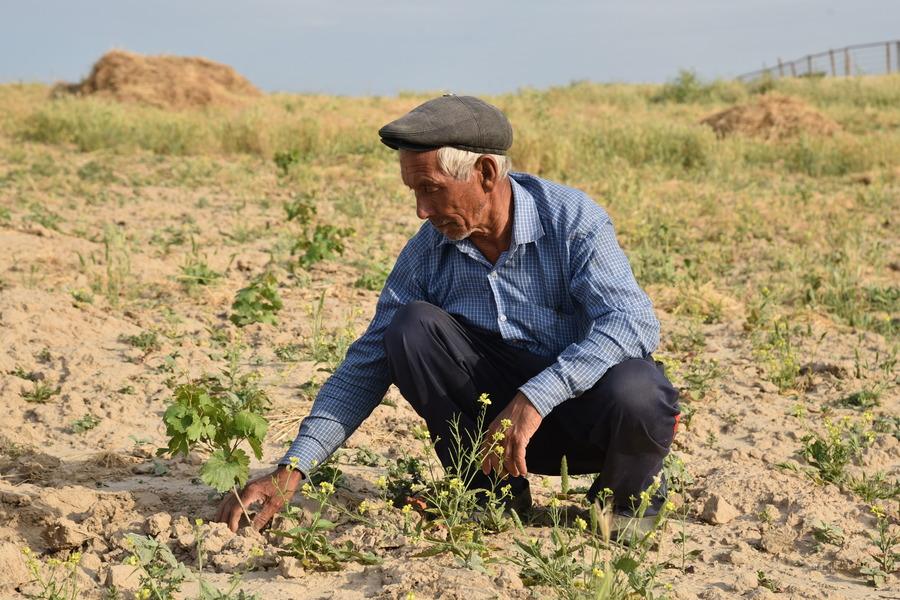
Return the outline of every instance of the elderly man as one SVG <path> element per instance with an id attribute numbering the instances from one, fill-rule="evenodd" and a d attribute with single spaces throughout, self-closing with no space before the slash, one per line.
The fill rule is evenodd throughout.
<path id="1" fill-rule="evenodd" d="M 496 454 L 486 458 L 475 485 L 487 487 L 491 469 L 504 469 L 519 507 L 531 506 L 526 473 L 558 474 L 562 457 L 566 455 L 570 473 L 599 473 L 588 495 L 611 488 L 616 512 L 628 517 L 634 499 L 652 483 L 668 453 L 678 415 L 677 393 L 650 354 L 658 344 L 659 326 L 648 297 L 637 284 L 606 212 L 582 192 L 526 174 L 509 172 L 512 128 L 500 110 L 474 97 L 448 95 L 429 101 L 379 130 L 383 143 L 398 151 L 402 181 L 414 192 L 418 217 L 426 221 L 401 252 L 381 294 L 370 327 L 349 349 L 345 360 L 324 385 L 293 444 L 274 472 L 249 483 L 241 495 L 244 505 L 263 502 L 253 526 L 263 527 L 283 505 L 314 466 L 326 460 L 378 405 L 392 382 L 427 424 L 442 464 L 450 464 L 450 422 L 457 418 L 461 428 L 471 433 L 481 406 L 476 399 L 484 392 L 490 395 L 488 436 L 498 429 L 503 418 L 512 422 L 503 440 L 502 466 Z M 230 495 L 219 509 L 219 518 L 236 530 L 241 516 L 240 506 Z M 662 487 L 647 514 L 654 514 L 665 497 Z"/>

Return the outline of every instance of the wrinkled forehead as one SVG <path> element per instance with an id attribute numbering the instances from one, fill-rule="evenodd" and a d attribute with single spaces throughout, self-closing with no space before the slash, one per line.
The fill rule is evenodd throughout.
<path id="1" fill-rule="evenodd" d="M 399 150 L 399 158 L 402 182 L 410 187 L 423 179 L 430 179 L 435 180 L 443 178 L 443 174 L 440 168 L 437 157 L 437 150 L 433 150 L 424 152 L 418 152 L 406 150 Z"/>

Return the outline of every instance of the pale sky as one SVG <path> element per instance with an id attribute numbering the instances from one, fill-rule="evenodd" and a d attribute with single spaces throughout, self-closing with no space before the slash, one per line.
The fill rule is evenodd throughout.
<path id="1" fill-rule="evenodd" d="M 118 47 L 138 52 L 202 56 L 229 64 L 265 91 L 317 92 L 354 95 L 392 95 L 404 90 L 487 94 L 564 84 L 576 80 L 638 82 L 664 82 L 685 67 L 706 78 L 732 77 L 776 62 L 851 44 L 900 39 L 900 0 L 620 0 L 616 1 L 462 0 L 443 2 L 404 0 L 341 0 L 314 2 L 295 0 L 0 0 L 0 82 L 80 80 L 104 51 Z"/>

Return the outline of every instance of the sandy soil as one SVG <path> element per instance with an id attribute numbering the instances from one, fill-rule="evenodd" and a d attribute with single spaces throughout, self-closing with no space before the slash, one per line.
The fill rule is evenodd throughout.
<path id="1" fill-rule="evenodd" d="M 125 533 L 147 533 L 167 542 L 189 566 L 196 559 L 192 521 L 212 518 L 219 497 L 197 479 L 200 457 L 160 460 L 153 452 L 165 442 L 161 418 L 173 385 L 216 368 L 222 358 L 216 328 L 237 335 L 227 318 L 232 295 L 267 263 L 288 191 L 276 185 L 274 167 L 259 161 L 205 164 L 212 175 L 185 180 L 179 159 L 143 158 L 130 168 L 125 158 L 107 156 L 114 178 L 101 184 L 81 182 L 74 174 L 89 157 L 31 148 L 59 162 L 61 173 L 0 188 L 0 205 L 10 208 L 10 218 L 0 224 L 0 400 L 6 408 L 0 429 L 0 597 L 11 598 L 34 591 L 20 549 L 27 545 L 40 555 L 64 557 L 76 548 L 83 553 L 79 575 L 84 597 L 102 597 L 109 585 L 117 584 L 126 598 L 137 583 L 126 565 Z M 860 386 L 859 361 L 874 364 L 891 349 L 883 337 L 812 319 L 800 352 L 808 373 L 804 392 L 782 392 L 764 379 L 743 327 L 742 303 L 732 300 L 728 319 L 699 326 L 707 345 L 700 351 L 704 362 L 717 361 L 721 374 L 691 405 L 693 413 L 678 435 L 675 447 L 693 478 L 677 501 L 687 515 L 662 534 L 657 560 L 668 565 L 659 574 L 673 598 L 900 598 L 896 577 L 878 591 L 867 585 L 859 569 L 870 563 L 875 519 L 859 497 L 778 465 L 806 465 L 798 452 L 807 429 L 821 431 L 821 411 Z M 359 334 L 373 313 L 377 292 L 354 287 L 362 261 L 373 258 L 389 262 L 418 224 L 406 198 L 394 192 L 392 171 L 374 174 L 372 184 L 387 190 L 384 203 L 359 192 L 366 216 L 343 260 L 317 264 L 309 274 L 280 272 L 285 307 L 276 326 L 254 325 L 244 328 L 245 368 L 257 370 L 275 405 L 263 463 L 253 463 L 253 473 L 264 473 L 283 451 L 311 404 L 310 384 L 328 376 L 303 352 L 312 342 L 311 313 L 325 290 L 324 328 L 333 336 L 349 328 Z M 382 565 L 350 565 L 336 573 L 304 572 L 278 556 L 272 538 L 246 531 L 233 535 L 220 524 L 205 524 L 208 579 L 223 586 L 231 572 L 245 571 L 241 588 L 265 598 L 407 598 L 510 598 L 545 597 L 546 591 L 525 588 L 513 566 L 499 562 L 483 573 L 461 567 L 452 557 L 412 558 L 422 547 L 401 536 L 347 522 L 336 531 L 382 557 Z M 385 463 L 419 447 L 411 432 L 419 421 L 394 390 L 349 442 L 338 461 L 346 477 L 338 496 L 348 503 L 377 499 L 376 481 L 386 467 L 354 464 L 355 449 L 369 448 Z M 189 241 L 164 249 L 157 239 L 189 230 L 210 267 L 225 275 L 213 285 L 188 291 L 175 279 L 191 248 Z M 119 251 L 130 261 L 118 306 L 95 289 L 109 280 L 103 237 L 103 224 L 110 224 L 127 240 Z M 896 433 L 880 433 L 854 469 L 900 476 L 900 443 Z M 664 333 L 663 356 L 685 321 L 661 300 L 657 302 Z M 34 221 L 20 195 L 25 194 L 62 218 L 56 231 Z M 844 541 L 838 545 L 817 542 L 812 532 L 823 522 L 842 529 Z M 125 336 L 158 331 L 160 348 L 145 352 L 129 344 Z M 559 481 L 535 476 L 536 502 L 545 505 Z M 31 379 L 59 390 L 43 404 L 22 397 L 36 384 Z M 897 416 L 900 400 L 894 390 L 882 395 L 878 414 Z M 352 212 L 320 205 L 320 217 L 354 225 Z M 302 345 L 298 362 L 280 361 L 273 349 L 291 343 Z M 88 413 L 100 418 L 96 427 L 76 434 L 71 425 Z M 500 555 L 513 552 L 509 533 L 490 541 Z M 22 166 L 0 160 L 0 177 L 11 178 Z M 774 581 L 779 593 L 759 585 L 759 571 Z M 91 292 L 92 302 L 78 301 L 72 292 Z M 546 527 L 529 527 L 529 535 L 546 536 Z M 835 415 L 859 415 L 850 409 L 831 409 Z M 675 540 L 682 528 L 687 540 L 684 548 Z M 682 551 L 695 554 L 681 567 Z M 666 296 L 663 290 L 650 290 L 655 299 Z"/>

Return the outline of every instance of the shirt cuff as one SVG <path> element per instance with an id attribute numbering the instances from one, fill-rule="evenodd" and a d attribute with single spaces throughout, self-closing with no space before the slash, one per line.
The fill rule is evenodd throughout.
<path id="1" fill-rule="evenodd" d="M 278 461 L 278 465 L 291 465 L 295 470 L 299 470 L 307 478 L 315 468 L 323 463 L 330 455 L 327 450 L 314 438 L 305 435 L 301 435 L 296 438 L 287 452 L 282 459 Z"/>
<path id="2" fill-rule="evenodd" d="M 572 396 L 570 389 L 564 381 L 553 371 L 551 366 L 536 375 L 518 389 L 525 395 L 544 419 L 554 408 Z"/>

